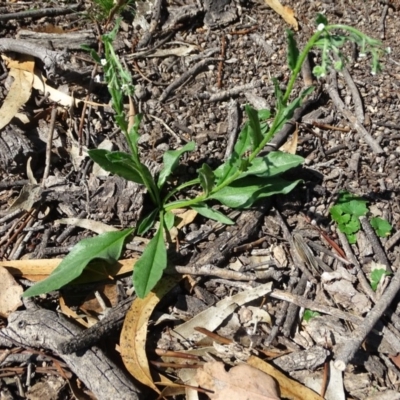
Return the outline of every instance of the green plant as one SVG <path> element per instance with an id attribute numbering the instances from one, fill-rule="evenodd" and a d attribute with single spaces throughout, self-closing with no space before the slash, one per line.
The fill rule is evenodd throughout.
<path id="1" fill-rule="evenodd" d="M 125 137 L 129 147 L 129 153 L 97 149 L 89 151 L 89 156 L 105 170 L 145 186 L 155 209 L 140 221 L 134 232 L 141 235 L 148 231 L 159 221 L 156 232 L 140 258 L 135 265 L 133 279 L 135 288 L 139 297 L 145 297 L 160 279 L 167 264 L 167 250 L 164 238 L 165 234 L 174 224 L 173 210 L 181 208 L 192 208 L 205 217 L 228 224 L 234 224 L 226 215 L 209 206 L 211 200 L 232 208 L 250 208 L 257 200 L 279 193 L 285 194 L 292 190 L 300 181 L 289 182 L 280 177 L 284 172 L 303 163 L 302 157 L 277 151 L 261 157 L 258 155 L 264 147 L 291 117 L 304 98 L 312 92 L 313 88 L 307 88 L 296 98 L 290 101 L 294 85 L 303 63 L 311 49 L 316 46 L 321 48 L 322 64 L 314 69 L 316 75 L 323 76 L 330 64 L 328 54 L 332 52 L 342 56 L 339 49 L 347 41 L 360 43 L 372 54 L 374 71 L 379 69 L 379 60 L 374 56 L 382 51 L 381 44 L 353 28 L 342 25 L 328 25 L 325 17 L 319 16 L 317 20 L 318 28 L 306 45 L 302 52 L 299 51 L 292 32 L 288 31 L 288 63 L 292 74 L 284 92 L 277 80 L 273 80 L 275 91 L 276 103 L 274 111 L 267 110 L 257 111 L 246 105 L 245 109 L 248 119 L 239 135 L 232 154 L 227 161 L 214 170 L 205 162 L 198 171 L 198 177 L 175 187 L 169 179 L 178 165 L 180 157 L 185 153 L 195 150 L 195 142 L 190 142 L 180 149 L 166 152 L 163 158 L 163 168 L 157 176 L 153 176 L 145 164 L 141 161 L 138 147 L 140 116 L 127 113 L 124 107 L 126 98 L 131 103 L 131 97 L 134 91 L 131 75 L 121 64 L 112 46 L 118 27 L 103 37 L 105 60 L 101 60 L 95 52 L 91 51 L 95 60 L 103 65 L 105 76 L 115 112 L 115 120 Z M 24 296 L 32 296 L 58 289 L 67 283 L 70 269 L 76 261 L 76 253 L 72 251 L 65 258 L 54 273 L 45 280 L 33 286 L 25 292 Z M 94 246 L 101 241 L 102 245 L 108 247 L 112 244 L 120 249 L 126 237 L 133 232 L 131 228 L 120 232 L 120 236 L 117 241 L 106 234 L 93 238 L 85 243 L 81 242 L 76 246 L 84 247 L 86 252 L 85 263 L 99 257 L 98 249 Z M 177 199 L 176 195 L 193 186 L 199 188 L 199 194 L 195 198 Z M 338 30 L 348 31 L 351 36 L 331 34 Z M 54 275 L 66 277 L 64 280 L 55 280 Z M 273 117 L 272 123 L 267 123 L 265 119 Z M 118 254 L 114 252 L 116 259 Z"/>
<path id="2" fill-rule="evenodd" d="M 392 274 L 383 268 L 378 268 L 380 269 L 375 269 L 371 271 L 370 277 L 371 283 L 370 282 L 371 288 L 375 291 L 376 291 L 379 283 L 384 276 L 389 276 Z"/>
<path id="3" fill-rule="evenodd" d="M 339 194 L 337 202 L 330 210 L 331 217 L 338 225 L 340 231 L 346 234 L 348 241 L 352 244 L 356 243 L 356 234 L 361 228 L 359 217 L 366 215 L 369 211 L 366 205 L 368 201 L 354 195 L 348 192 L 344 191 Z M 385 237 L 389 235 L 392 228 L 388 221 L 385 220 L 378 217 L 375 217 L 370 220 L 371 225 L 375 230 L 378 236 Z"/>
<path id="4" fill-rule="evenodd" d="M 110 21 L 110 20 L 116 13 L 120 13 L 124 8 L 134 2 L 131 0 L 93 0 L 94 7 L 90 10 L 90 15 L 92 15 L 95 20 L 105 21 L 106 20 Z"/>
<path id="5" fill-rule="evenodd" d="M 344 233 L 345 233 L 350 243 L 352 244 L 356 243 L 356 234 L 360 229 L 361 225 L 360 224 L 359 217 L 367 214 L 368 208 L 366 207 L 367 201 L 363 199 L 346 192 L 341 192 L 335 206 L 331 207 L 330 212 L 332 219 L 337 222 L 339 230 Z"/>
<path id="6" fill-rule="evenodd" d="M 373 228 L 378 236 L 383 238 L 389 236 L 392 229 L 392 227 L 388 221 L 379 217 L 373 217 L 375 218 L 371 218 L 370 223 Z"/>
<path id="7" fill-rule="evenodd" d="M 306 309 L 304 312 L 303 316 L 303 320 L 306 322 L 310 321 L 312 319 L 321 315 L 319 312 Z"/>

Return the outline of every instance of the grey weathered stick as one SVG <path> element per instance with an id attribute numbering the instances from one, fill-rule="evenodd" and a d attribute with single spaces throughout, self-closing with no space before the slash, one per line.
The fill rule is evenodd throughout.
<path id="1" fill-rule="evenodd" d="M 30 309 L 25 311 L 13 312 L 8 319 L 8 327 L 0 331 L 0 346 L 9 347 L 16 345 L 28 347 L 43 348 L 58 354 L 58 344 L 78 334 L 81 330 L 62 316 L 52 311 L 43 309 Z M 63 360 L 95 396 L 99 400 L 121 399 L 128 400 L 139 400 L 139 390 L 114 363 L 110 361 L 98 347 L 93 347 L 78 354 L 60 355 Z"/>
<path id="2" fill-rule="evenodd" d="M 44 47 L 35 45 L 31 43 L 21 40 L 12 39 L 4 38 L 0 38 L 0 53 L 9 51 L 29 55 L 35 57 L 39 59 L 43 62 L 46 69 L 49 73 L 54 73 L 56 66 L 62 65 L 66 60 L 66 55 L 65 53 L 49 50 Z"/>
<path id="3" fill-rule="evenodd" d="M 377 154 L 381 154 L 384 152 L 382 148 L 379 144 L 369 133 L 355 115 L 346 108 L 336 88 L 336 71 L 332 71 L 331 75 L 331 79 L 332 83 L 329 85 L 324 85 L 331 98 L 334 104 L 339 110 L 349 121 L 357 131 L 361 135 L 364 140 L 371 148 L 373 152 Z"/>
<path id="4" fill-rule="evenodd" d="M 400 289 L 400 269 L 398 269 L 391 282 L 384 293 L 372 309 L 368 314 L 363 323 L 359 325 L 353 333 L 351 338 L 340 347 L 336 355 L 334 365 L 339 370 L 344 371 L 347 365 L 351 360 L 363 341 L 390 305 Z"/>
<path id="5" fill-rule="evenodd" d="M 347 238 L 345 234 L 338 229 L 337 228 L 337 233 L 343 248 L 348 259 L 352 262 L 356 269 L 357 273 L 357 277 L 359 281 L 361 286 L 370 299 L 375 303 L 376 299 L 376 295 L 366 278 L 364 273 L 361 267 L 358 262 L 358 261 L 353 252 Z"/>
<path id="6" fill-rule="evenodd" d="M 164 102 L 171 93 L 184 84 L 187 80 L 191 79 L 203 68 L 207 65 L 212 62 L 220 61 L 220 58 L 207 58 L 209 59 L 204 59 L 195 64 L 193 67 L 188 70 L 177 79 L 170 84 L 164 91 L 161 95 L 159 101 Z"/>
<path id="7" fill-rule="evenodd" d="M 80 1 L 77 5 L 69 5 L 68 7 L 56 8 L 50 7 L 52 8 L 47 8 L 34 10 L 30 10 L 12 13 L 7 13 L 0 16 L 0 21 L 7 21 L 15 19 L 15 20 L 29 18 L 41 18 L 45 16 L 56 16 L 69 14 L 77 12 L 82 5 Z"/>
<path id="8" fill-rule="evenodd" d="M 393 272 L 384 250 L 378 238 L 366 217 L 362 216 L 359 218 L 363 229 L 367 236 L 369 240 L 380 263 L 384 264 L 388 272 Z"/>

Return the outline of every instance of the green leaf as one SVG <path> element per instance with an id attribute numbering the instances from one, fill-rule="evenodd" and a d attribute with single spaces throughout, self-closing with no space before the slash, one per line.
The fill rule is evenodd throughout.
<path id="1" fill-rule="evenodd" d="M 343 214 L 342 209 L 341 211 L 340 205 L 334 205 L 336 206 L 332 206 L 329 211 L 330 211 L 331 216 L 334 221 L 338 223 L 341 222 L 341 218 Z"/>
<path id="2" fill-rule="evenodd" d="M 81 49 L 90 53 L 90 55 L 96 63 L 100 64 L 101 62 L 101 60 L 97 52 L 92 48 L 86 45 L 81 45 Z"/>
<path id="3" fill-rule="evenodd" d="M 167 230 L 171 230 L 174 225 L 175 221 L 175 215 L 170 211 L 169 211 L 165 213 L 164 220 L 165 226 Z"/>
<path id="4" fill-rule="evenodd" d="M 161 189 L 168 178 L 171 174 L 176 168 L 179 162 L 179 158 L 184 152 L 193 151 L 195 148 L 195 142 L 190 142 L 181 148 L 182 149 L 172 151 L 172 150 L 165 152 L 163 158 L 163 168 L 160 172 L 158 180 L 158 187 Z"/>
<path id="5" fill-rule="evenodd" d="M 222 213 L 220 211 L 213 209 L 209 207 L 204 203 L 199 203 L 195 205 L 193 205 L 190 207 L 201 215 L 207 218 L 220 222 L 224 224 L 231 225 L 235 223 L 234 221 L 233 221 Z"/>
<path id="6" fill-rule="evenodd" d="M 253 150 L 257 148 L 261 142 L 263 138 L 262 133 L 261 135 L 261 130 L 258 112 L 250 106 L 246 104 L 245 109 L 245 110 L 249 119 L 249 124 L 250 126 L 249 133 L 251 137 Z"/>
<path id="7" fill-rule="evenodd" d="M 301 94 L 295 100 L 288 105 L 282 106 L 282 110 L 279 114 L 279 121 L 277 125 L 277 130 L 281 129 L 284 124 L 290 119 L 292 118 L 296 109 L 301 106 L 303 99 L 307 96 L 313 92 L 314 88 L 315 87 L 311 86 L 302 91 Z"/>
<path id="8" fill-rule="evenodd" d="M 318 78 L 321 78 L 326 76 L 327 72 L 325 67 L 321 65 L 315 65 L 313 69 L 313 75 Z"/>
<path id="9" fill-rule="evenodd" d="M 134 123 L 129 132 L 128 133 L 128 139 L 130 142 L 130 146 L 132 150 L 134 155 L 134 159 L 138 162 L 139 161 L 138 150 L 138 141 L 140 137 L 139 133 L 139 129 L 142 118 L 142 114 L 136 114 L 134 118 Z"/>
<path id="10" fill-rule="evenodd" d="M 346 236 L 350 244 L 355 244 L 357 242 L 357 238 L 355 234 L 346 234 Z"/>
<path id="11" fill-rule="evenodd" d="M 128 160 L 132 161 L 129 154 L 118 152 L 120 154 L 114 159 L 112 155 L 114 153 L 118 153 L 102 149 L 95 149 L 87 151 L 91 159 L 98 164 L 105 170 L 112 173 L 122 177 L 123 178 L 140 184 L 144 183 L 142 178 L 139 173 L 136 167 L 128 162 L 126 163 L 121 163 L 122 159 Z"/>
<path id="12" fill-rule="evenodd" d="M 110 264 L 118 260 L 121 254 L 125 239 L 133 232 L 132 228 L 121 231 L 110 232 L 104 233 L 92 238 L 83 239 L 74 246 L 70 252 L 62 261 L 54 271 L 46 279 L 35 284 L 24 293 L 22 297 L 30 297 L 50 292 L 61 288 L 70 283 L 81 275 L 83 271 L 92 260 L 99 259 L 103 259 Z"/>
<path id="13" fill-rule="evenodd" d="M 284 119 L 288 119 L 292 118 L 296 109 L 301 106 L 303 100 L 314 91 L 314 87 L 310 86 L 301 92 L 301 94 L 291 103 L 286 107 L 283 113 Z"/>
<path id="14" fill-rule="evenodd" d="M 232 208 L 249 208 L 256 201 L 262 198 L 268 197 L 279 193 L 286 194 L 290 192 L 301 180 L 289 182 L 279 177 L 270 178 L 270 179 L 255 177 L 252 176 L 241 179 L 235 181 L 230 185 L 223 188 L 219 191 L 209 197 L 219 201 L 223 204 Z"/>
<path id="15" fill-rule="evenodd" d="M 215 178 L 214 174 L 212 170 L 209 166 L 208 164 L 204 163 L 200 169 L 198 171 L 200 184 L 202 187 L 206 196 L 208 196 L 211 191 L 213 188 L 215 180 Z"/>
<path id="16" fill-rule="evenodd" d="M 298 60 L 299 54 L 299 50 L 297 46 L 296 40 L 295 40 L 293 31 L 289 30 L 286 30 L 288 43 L 288 62 L 289 68 L 293 71 L 295 68 Z"/>
<path id="17" fill-rule="evenodd" d="M 218 185 L 222 183 L 240 168 L 243 160 L 242 158 L 245 154 L 251 147 L 251 142 L 250 129 L 249 123 L 246 123 L 243 128 L 239 135 L 238 139 L 234 147 L 234 150 L 232 154 L 225 163 L 220 166 L 215 170 L 214 169 L 214 174 L 217 179 L 217 183 Z"/>
<path id="18" fill-rule="evenodd" d="M 276 107 L 278 111 L 278 114 L 285 106 L 285 105 L 283 101 L 283 96 L 284 96 L 282 91 L 280 88 L 278 80 L 276 78 L 272 78 L 272 81 L 274 86 L 274 90 L 276 101 Z"/>
<path id="19" fill-rule="evenodd" d="M 355 216 L 358 217 L 365 215 L 368 213 L 368 209 L 366 206 L 367 201 L 361 200 L 351 200 L 350 202 L 341 204 L 341 208 L 343 212 L 343 213 L 347 213 Z"/>
<path id="20" fill-rule="evenodd" d="M 271 111 L 267 109 L 263 109 L 258 111 L 258 116 L 260 121 L 265 120 L 267 120 L 271 118 Z"/>
<path id="21" fill-rule="evenodd" d="M 339 228 L 343 233 L 348 234 L 352 234 L 358 232 L 360 229 L 360 223 L 357 217 L 353 215 L 347 220 L 347 214 L 345 214 L 345 222 L 339 223 Z"/>
<path id="22" fill-rule="evenodd" d="M 300 156 L 287 153 L 279 151 L 270 152 L 266 157 L 259 157 L 255 158 L 251 164 L 247 169 L 240 177 L 241 178 L 248 175 L 255 175 L 261 177 L 270 177 L 275 176 L 296 167 L 300 165 L 304 162 L 304 158 Z"/>
<path id="23" fill-rule="evenodd" d="M 371 273 L 370 277 L 371 281 L 371 288 L 375 291 L 376 291 L 379 283 L 384 276 L 388 276 L 392 274 L 391 273 L 387 271 L 385 270 L 387 269 L 374 269 Z"/>
<path id="24" fill-rule="evenodd" d="M 389 236 L 392 229 L 392 227 L 388 221 L 384 219 L 377 217 L 373 217 L 370 221 L 371 226 L 373 227 L 379 237 L 385 237 Z"/>
<path id="25" fill-rule="evenodd" d="M 159 210 L 160 209 L 156 208 L 150 213 L 145 217 L 142 219 L 137 228 L 137 234 L 141 236 L 145 234 L 154 224 L 156 220 Z"/>
<path id="26" fill-rule="evenodd" d="M 323 24 L 326 26 L 327 24 L 328 26 L 328 21 L 326 17 L 322 14 L 318 14 L 316 20 L 316 25 Z"/>
<path id="27" fill-rule="evenodd" d="M 155 236 L 154 236 L 146 247 L 142 255 L 136 263 L 134 268 L 133 279 L 134 286 L 138 297 L 143 298 L 151 291 L 161 278 L 164 270 L 167 265 L 167 253 L 164 241 L 163 234 L 164 229 L 163 224 L 163 216 L 161 219 L 159 228 Z"/>
<path id="28" fill-rule="evenodd" d="M 321 315 L 319 312 L 314 311 L 307 309 L 304 312 L 303 316 L 303 320 L 307 322 L 312 319 Z"/>

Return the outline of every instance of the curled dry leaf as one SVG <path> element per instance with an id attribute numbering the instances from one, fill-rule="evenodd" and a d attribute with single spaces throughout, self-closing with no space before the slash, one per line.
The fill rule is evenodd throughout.
<path id="1" fill-rule="evenodd" d="M 286 152 L 290 154 L 296 154 L 298 142 L 298 123 L 296 123 L 296 128 L 292 136 L 278 149 L 284 152 Z"/>
<path id="2" fill-rule="evenodd" d="M 36 259 L 32 260 L 18 260 L 0 261 L 0 267 L 3 267 L 7 269 L 11 275 L 28 279 L 35 282 L 40 281 L 48 277 L 53 271 L 62 261 L 62 259 Z M 130 259 L 121 260 L 111 265 L 99 260 L 97 264 L 98 270 L 95 275 L 90 271 L 84 271 L 80 277 L 73 282 L 77 283 L 81 283 L 97 281 L 106 279 L 110 276 L 116 276 L 125 274 L 132 271 L 132 268 L 137 260 L 135 257 Z"/>
<path id="3" fill-rule="evenodd" d="M 233 400 L 279 400 L 279 389 L 274 379 L 269 375 L 263 372 L 258 369 L 246 364 L 241 364 L 232 368 L 227 372 L 225 371 L 224 364 L 219 362 L 206 363 L 201 369 L 197 370 L 196 380 L 199 385 L 203 388 L 214 392 L 207 395 L 213 400 L 224 400 L 228 399 Z"/>
<path id="4" fill-rule="evenodd" d="M 29 61 L 23 61 L 16 63 L 14 62 L 10 70 L 9 75 L 14 79 L 0 110 L 0 129 L 2 129 L 11 121 L 21 108 L 29 99 L 31 95 L 33 80 L 33 75 L 31 71 L 34 65 L 33 59 Z"/>
<path id="5" fill-rule="evenodd" d="M 23 292 L 23 288 L 18 284 L 10 273 L 4 268 L 0 266 L 0 279 L 1 283 L 0 298 L 0 317 L 6 318 L 15 310 L 22 305 L 21 296 Z"/>
<path id="6" fill-rule="evenodd" d="M 297 19 L 296 21 L 294 10 L 291 8 L 287 6 L 283 6 L 280 2 L 279 0 L 265 0 L 265 3 L 269 6 L 277 13 L 282 16 L 282 17 L 288 24 L 292 26 L 295 31 L 299 30 Z"/>
<path id="7" fill-rule="evenodd" d="M 120 339 L 120 352 L 125 366 L 132 376 L 145 385 L 160 393 L 158 389 L 155 385 L 150 370 L 146 352 L 146 344 L 148 324 L 151 315 L 155 307 L 163 296 L 171 290 L 177 283 L 180 279 L 173 277 L 165 276 L 154 289 L 144 299 L 136 298 L 126 315 L 123 326 Z M 157 381 L 166 382 L 171 382 L 161 375 L 157 377 Z"/>

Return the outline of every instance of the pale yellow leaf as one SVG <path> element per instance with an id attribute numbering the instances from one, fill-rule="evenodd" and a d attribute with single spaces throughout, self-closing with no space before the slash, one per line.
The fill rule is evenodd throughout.
<path id="1" fill-rule="evenodd" d="M 1 284 L 0 297 L 0 317 L 6 318 L 15 310 L 22 305 L 21 296 L 23 292 L 23 288 L 18 284 L 10 273 L 4 268 L 0 266 L 0 280 Z"/>
<path id="2" fill-rule="evenodd" d="M 32 88 L 32 84 L 33 76 L 31 72 L 28 72 L 21 69 L 10 69 L 9 75 L 14 78 L 9 91 L 0 109 L 0 130 L 4 128 L 12 119 L 17 114 L 20 109 L 29 99 L 31 95 Z"/>
<path id="3" fill-rule="evenodd" d="M 280 2 L 279 0 L 265 0 L 265 3 L 269 6 L 277 13 L 282 16 L 282 17 L 288 24 L 292 26 L 295 31 L 299 30 L 297 19 L 296 21 L 294 10 L 291 8 L 287 6 L 283 6 Z"/>
<path id="4" fill-rule="evenodd" d="M 293 134 L 279 149 L 280 150 L 287 153 L 292 154 L 296 154 L 298 141 L 298 125 L 296 122 L 296 128 Z"/>
<path id="5" fill-rule="evenodd" d="M 7 55 L 2 55 L 2 57 L 5 61 L 8 69 L 17 69 L 29 72 L 33 74 L 35 66 L 34 58 L 30 56 L 24 55 L 19 55 L 18 59 L 14 59 L 6 56 Z"/>
<path id="6" fill-rule="evenodd" d="M 179 229 L 189 224 L 194 220 L 197 215 L 197 213 L 196 211 L 192 209 L 189 209 L 185 211 L 185 212 L 178 215 L 179 222 L 177 226 L 175 226 Z"/>
<path id="7" fill-rule="evenodd" d="M 160 393 L 159 389 L 155 385 L 150 370 L 146 352 L 146 345 L 148 326 L 150 317 L 159 301 L 167 293 L 178 283 L 179 278 L 170 276 L 165 276 L 158 284 L 149 295 L 147 295 L 144 299 L 136 298 L 133 302 L 125 318 L 120 338 L 120 352 L 125 366 L 133 377 L 145 385 Z M 170 381 L 161 375 L 155 377 L 157 382 Z"/>
<path id="8" fill-rule="evenodd" d="M 0 267 L 6 268 L 13 276 L 22 277 L 34 281 L 39 281 L 44 279 L 49 276 L 54 269 L 61 263 L 62 259 L 37 259 L 31 260 L 18 260 L 0 261 Z M 116 276 L 125 274 L 131 272 L 138 258 L 132 258 L 130 259 L 121 260 L 111 265 L 101 260 L 97 262 L 98 273 L 96 275 L 91 271 L 84 271 L 81 277 L 74 282 L 91 282 L 101 280 L 103 280 L 109 276 Z"/>

